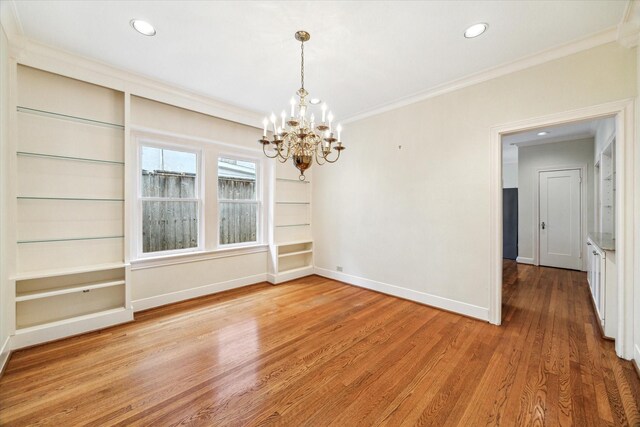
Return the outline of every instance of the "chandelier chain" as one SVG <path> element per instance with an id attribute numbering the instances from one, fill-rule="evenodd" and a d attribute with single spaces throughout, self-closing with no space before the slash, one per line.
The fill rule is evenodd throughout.
<path id="1" fill-rule="evenodd" d="M 301 42 L 301 88 L 304 89 L 304 42 Z"/>

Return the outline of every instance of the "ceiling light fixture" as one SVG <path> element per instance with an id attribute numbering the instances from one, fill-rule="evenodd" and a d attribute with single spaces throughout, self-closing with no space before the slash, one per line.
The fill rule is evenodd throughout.
<path id="1" fill-rule="evenodd" d="M 464 35 L 465 38 L 474 38 L 479 36 L 485 32 L 488 28 L 488 24 L 486 23 L 478 23 L 473 25 L 472 25 L 465 30 Z"/>
<path id="2" fill-rule="evenodd" d="M 313 98 L 310 100 L 310 104 L 315 105 L 317 105 L 321 103 L 321 100 L 318 98 Z"/>
<path id="3" fill-rule="evenodd" d="M 540 131 L 542 132 L 538 132 L 537 135 L 540 136 L 544 136 L 549 134 L 549 132 L 547 131 Z"/>
<path id="4" fill-rule="evenodd" d="M 333 115 L 331 111 L 327 112 L 327 106 L 324 102 L 321 107 L 321 120 L 316 122 L 314 113 L 307 117 L 307 99 L 308 93 L 304 87 L 304 43 L 310 39 L 310 34 L 305 31 L 299 31 L 295 33 L 295 39 L 301 42 L 301 86 L 296 93 L 299 99 L 296 113 L 296 99 L 292 97 L 290 103 L 290 116 L 286 120 L 286 111 L 282 111 L 279 122 L 273 112 L 269 118 L 273 127 L 273 140 L 268 140 L 267 133 L 269 119 L 265 118 L 263 122 L 264 128 L 262 137 L 259 141 L 263 146 L 263 153 L 270 158 L 276 158 L 283 163 L 291 157 L 294 165 L 300 172 L 299 180 L 305 181 L 304 173 L 312 164 L 314 159 L 320 165 L 327 163 L 334 163 L 339 159 L 341 151 L 345 148 L 341 141 L 341 134 L 342 128 L 340 124 L 336 125 L 337 138 L 334 137 L 333 128 Z M 334 159 L 329 159 L 332 149 L 338 152 Z M 271 143 L 273 147 L 270 155 L 266 149 Z"/>
<path id="5" fill-rule="evenodd" d="M 137 19 L 132 19 L 129 24 L 137 31 L 142 34 L 146 36 L 152 36 L 156 35 L 156 31 L 154 27 L 148 22 L 143 20 Z"/>

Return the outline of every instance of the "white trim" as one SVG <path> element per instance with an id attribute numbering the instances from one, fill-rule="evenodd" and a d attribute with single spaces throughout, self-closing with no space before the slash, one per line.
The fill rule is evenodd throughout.
<path id="1" fill-rule="evenodd" d="M 11 336 L 7 336 L 5 340 L 5 341 L 0 348 L 0 376 L 2 375 L 10 356 L 11 352 Z"/>
<path id="2" fill-rule="evenodd" d="M 22 36 L 24 33 L 23 27 L 17 11 L 16 3 L 12 0 L 0 2 L 0 19 L 2 27 L 3 27 L 8 38 L 19 36 Z"/>
<path id="3" fill-rule="evenodd" d="M 305 267 L 298 268 L 276 273 L 267 273 L 267 279 L 270 283 L 275 285 L 292 280 L 312 275 L 316 272 L 313 266 L 303 266 Z"/>
<path id="4" fill-rule="evenodd" d="M 155 140 L 162 144 L 176 144 L 174 140 L 179 139 L 187 142 L 191 142 L 211 144 L 228 148 L 235 151 L 248 151 L 255 155 L 259 154 L 262 155 L 262 151 L 258 149 L 246 147 L 229 143 L 202 137 L 188 135 L 164 130 L 132 124 L 129 128 L 133 136 L 137 138 L 143 138 L 147 137 Z M 177 147 L 181 147 L 183 145 L 176 145 Z M 158 139 L 159 137 L 165 139 Z"/>
<path id="5" fill-rule="evenodd" d="M 511 62 L 460 78 L 426 90 L 420 91 L 391 102 L 358 113 L 343 120 L 342 123 L 348 123 L 356 121 L 441 95 L 490 80 L 508 74 L 535 66 L 608 43 L 615 41 L 617 36 L 617 26 L 605 30 L 586 37 L 582 38 L 532 54 Z"/>
<path id="6" fill-rule="evenodd" d="M 533 193 L 533 228 L 534 232 L 533 245 L 533 265 L 540 265 L 540 206 L 539 207 L 540 199 L 540 173 L 545 172 L 575 170 L 580 171 L 580 232 L 581 238 L 580 249 L 581 271 L 586 271 L 587 266 L 585 252 L 587 236 L 587 225 L 588 221 L 587 208 L 588 166 L 585 164 L 576 164 L 578 165 L 558 166 L 552 167 L 536 168 L 534 172 Z"/>
<path id="7" fill-rule="evenodd" d="M 215 193 L 217 214 L 216 229 L 216 237 L 215 246 L 218 250 L 238 248 L 262 244 L 266 241 L 265 233 L 266 223 L 266 218 L 264 203 L 264 178 L 262 158 L 260 157 L 244 156 L 232 151 L 231 152 L 219 150 L 216 155 L 215 163 L 216 177 Z M 224 244 L 219 243 L 221 239 L 220 232 L 220 207 L 221 203 L 239 203 L 254 204 L 257 206 L 256 213 L 256 240 L 252 241 Z M 217 191 L 219 187 L 220 173 L 220 159 L 240 161 L 255 164 L 255 199 L 243 199 L 239 200 L 231 199 L 221 199 Z"/>
<path id="8" fill-rule="evenodd" d="M 205 228 L 204 199 L 204 155 L 202 147 L 193 147 L 172 143 L 158 142 L 152 137 L 142 135 L 134 137 L 136 147 L 135 176 L 136 187 L 134 192 L 136 199 L 136 214 L 135 233 L 132 240 L 136 242 L 134 255 L 136 260 L 165 255 L 177 255 L 198 252 L 202 252 L 205 248 L 204 232 Z M 190 202 L 197 202 L 198 219 L 197 223 L 198 241 L 196 247 L 148 252 L 143 251 L 143 240 L 142 236 L 143 226 L 143 201 Z M 194 180 L 195 186 L 194 192 L 195 198 L 147 197 L 142 195 L 142 171 L 143 151 L 145 147 L 171 151 L 178 151 L 182 153 L 190 153 L 196 155 L 196 171 Z"/>
<path id="9" fill-rule="evenodd" d="M 235 279 L 202 286 L 155 296 L 132 301 L 133 311 L 135 312 L 187 300 L 224 291 L 268 281 L 265 273 Z"/>
<path id="10" fill-rule="evenodd" d="M 133 320 L 133 312 L 131 309 L 119 308 L 72 318 L 27 328 L 18 329 L 11 340 L 11 346 L 12 350 L 47 342 L 105 328 Z"/>
<path id="11" fill-rule="evenodd" d="M 621 20 L 617 28 L 617 40 L 623 47 L 632 48 L 638 45 L 638 37 L 640 33 L 640 3 L 636 0 L 628 0 L 626 8 Z"/>
<path id="12" fill-rule="evenodd" d="M 133 271 L 182 264 L 225 258 L 248 255 L 258 253 L 268 252 L 268 244 L 261 244 L 249 247 L 245 246 L 243 247 L 229 248 L 206 251 L 168 255 L 152 258 L 145 258 L 137 260 L 131 262 L 131 270 Z"/>
<path id="13" fill-rule="evenodd" d="M 529 258 L 523 257 L 518 256 L 516 259 L 516 262 L 521 264 L 536 265 L 534 264 L 534 260 L 533 258 Z"/>
<path id="14" fill-rule="evenodd" d="M 636 364 L 639 368 L 640 370 L 640 344 L 636 344 L 635 347 L 634 357 Z"/>
<path id="15" fill-rule="evenodd" d="M 491 128 L 491 210 L 490 229 L 491 235 L 489 256 L 490 260 L 489 310 L 491 323 L 500 324 L 502 312 L 502 187 L 501 137 L 510 133 L 583 120 L 612 116 L 616 116 L 616 139 L 617 143 L 616 158 L 616 186 L 619 196 L 616 201 L 616 242 L 618 255 L 616 259 L 618 283 L 618 336 L 616 342 L 616 352 L 621 358 L 630 359 L 633 354 L 633 323 L 634 235 L 634 201 L 635 160 L 634 145 L 634 99 L 626 99 L 515 122 Z"/>
<path id="16" fill-rule="evenodd" d="M 487 308 L 482 307 L 438 296 L 372 280 L 326 269 L 314 267 L 315 274 L 343 282 L 349 284 L 420 303 L 485 321 L 489 321 L 489 313 Z"/>

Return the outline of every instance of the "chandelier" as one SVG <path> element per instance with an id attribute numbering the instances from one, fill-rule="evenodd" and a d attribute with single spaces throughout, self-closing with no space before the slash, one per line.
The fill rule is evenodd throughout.
<path id="1" fill-rule="evenodd" d="M 273 112 L 270 117 L 273 130 L 273 139 L 269 141 L 267 134 L 269 119 L 265 118 L 263 122 L 264 128 L 262 138 L 258 141 L 262 144 L 264 154 L 270 158 L 276 158 L 284 164 L 291 157 L 295 166 L 300 172 L 299 180 L 305 180 L 304 172 L 312 165 L 314 160 L 320 165 L 327 163 L 334 163 L 339 159 L 341 151 L 345 148 L 341 141 L 341 124 L 336 125 L 337 139 L 334 135 L 333 122 L 334 117 L 331 111 L 327 112 L 327 106 L 324 102 L 321 107 L 321 120 L 317 121 L 314 113 L 308 115 L 307 92 L 304 87 L 304 43 L 310 39 L 310 34 L 305 31 L 299 31 L 295 33 L 295 39 L 301 42 L 301 86 L 296 93 L 299 98 L 296 111 L 296 102 L 293 96 L 290 101 L 291 107 L 289 119 L 283 109 L 279 121 Z M 271 155 L 267 150 L 268 145 L 272 145 Z"/>

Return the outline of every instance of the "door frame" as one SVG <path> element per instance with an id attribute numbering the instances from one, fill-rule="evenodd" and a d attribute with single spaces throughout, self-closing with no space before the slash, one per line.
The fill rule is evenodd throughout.
<path id="1" fill-rule="evenodd" d="M 586 202 L 587 196 L 587 192 L 588 174 L 588 166 L 585 164 L 578 164 L 574 166 L 563 166 L 539 168 L 535 169 L 534 173 L 534 177 L 533 206 L 534 210 L 533 219 L 534 234 L 533 245 L 533 265 L 540 266 L 540 207 L 539 203 L 540 187 L 540 173 L 557 171 L 576 170 L 580 170 L 580 193 L 581 197 L 580 208 L 580 226 L 581 244 L 580 249 L 581 267 L 581 271 L 586 271 L 585 250 L 587 235 L 587 206 Z"/>
<path id="2" fill-rule="evenodd" d="M 513 122 L 495 126 L 490 129 L 490 220 L 489 287 L 488 291 L 489 303 L 489 322 L 500 326 L 502 319 L 502 156 L 502 136 L 515 132 L 584 120 L 614 116 L 616 123 L 617 150 L 616 155 L 616 187 L 619 196 L 616 201 L 616 236 L 618 291 L 618 336 L 615 343 L 616 354 L 625 359 L 631 359 L 633 355 L 633 304 L 635 247 L 640 241 L 640 237 L 634 236 L 634 205 L 640 201 L 640 188 L 635 188 L 636 158 L 634 143 L 634 98 L 597 105 Z"/>

